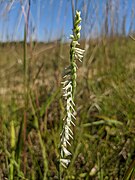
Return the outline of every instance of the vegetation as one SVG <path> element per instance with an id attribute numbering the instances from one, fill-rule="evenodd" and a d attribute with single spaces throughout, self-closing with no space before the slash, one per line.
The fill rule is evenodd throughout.
<path id="1" fill-rule="evenodd" d="M 126 170 L 134 158 L 134 121 L 135 115 L 134 104 L 135 106 L 134 97 L 135 81 L 134 73 L 135 69 L 134 62 L 134 41 L 129 38 L 116 38 L 112 39 L 107 39 L 107 47 L 104 46 L 102 41 L 97 45 L 96 39 L 91 43 L 84 59 L 84 65 L 78 69 L 77 89 L 76 96 L 77 114 L 74 144 L 71 149 L 73 155 L 71 163 L 67 170 L 64 170 L 63 175 L 68 179 L 122 179 Z M 61 89 L 62 73 L 63 68 L 68 61 L 67 58 L 68 56 L 69 44 L 58 44 L 52 49 L 52 45 L 42 44 L 36 44 L 36 49 L 48 49 L 39 54 L 34 56 L 30 68 L 30 82 L 29 100 L 27 112 L 27 125 L 26 132 L 24 132 L 23 122 L 24 105 L 23 100 L 24 93 L 22 85 L 23 79 L 22 74 L 23 64 L 13 61 L 18 54 L 20 55 L 22 51 L 23 45 L 19 44 L 5 45 L 0 47 L 3 59 L 1 62 L 1 121 L 0 141 L 1 151 L 1 180 L 9 176 L 9 172 L 13 167 L 14 171 L 14 178 L 19 176 L 29 179 L 42 179 L 44 172 L 44 160 L 41 149 L 41 140 L 45 147 L 46 158 L 48 166 L 47 176 L 53 179 L 57 179 L 58 175 L 58 165 L 60 134 L 62 128 L 64 112 L 64 108 Z M 11 58 L 10 63 L 7 64 L 9 56 L 9 49 Z M 104 52 L 105 48 L 108 50 L 108 58 Z M 109 65 L 104 64 L 107 58 L 109 59 Z M 28 56 L 30 56 L 30 46 L 28 46 Z M 24 133 L 26 134 L 25 143 L 23 140 Z M 43 140 L 39 139 L 39 133 Z M 68 51 L 65 53 L 65 48 Z M 50 57 L 50 51 L 52 52 Z"/>
<path id="2" fill-rule="evenodd" d="M 0 80 L 1 84 L 0 89 L 0 179 L 6 179 L 17 180 L 21 179 L 34 180 L 50 179 L 105 180 L 122 180 L 135 179 L 135 125 L 134 121 L 135 115 L 135 65 L 134 60 L 135 56 L 134 52 L 135 46 L 135 42 L 132 38 L 118 34 L 109 36 L 108 27 L 105 23 L 105 31 L 106 36 L 103 35 L 99 38 L 95 38 L 88 41 L 84 38 L 79 42 L 82 49 L 85 49 L 85 55 L 81 64 L 75 73 L 77 73 L 77 78 L 72 74 L 74 85 L 77 86 L 74 99 L 76 106 L 76 113 L 75 128 L 73 128 L 74 138 L 71 142 L 70 153 L 68 150 L 68 155 L 72 155 L 70 164 L 66 164 L 68 168 L 60 168 L 60 152 L 61 150 L 60 137 L 63 127 L 63 119 L 65 115 L 65 103 L 63 100 L 61 83 L 65 74 L 63 70 L 69 63 L 69 58 L 73 64 L 70 49 L 74 45 L 67 42 L 58 41 L 46 43 L 42 43 L 35 41 L 31 41 L 27 42 L 28 31 L 29 9 L 28 10 L 27 19 L 24 31 L 24 40 L 21 42 L 12 42 L 0 43 Z M 78 37 L 76 38 L 72 36 L 72 40 L 78 41 Z M 106 7 L 107 15 L 109 14 L 107 2 Z M 71 5 L 74 13 L 74 4 Z"/>

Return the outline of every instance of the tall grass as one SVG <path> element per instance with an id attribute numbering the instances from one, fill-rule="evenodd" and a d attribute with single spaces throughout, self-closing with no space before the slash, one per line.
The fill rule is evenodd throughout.
<path id="1" fill-rule="evenodd" d="M 61 174 L 68 179 L 75 178 L 86 179 L 102 177 L 104 179 L 116 178 L 123 179 L 126 170 L 134 158 L 134 71 L 132 58 L 134 58 L 134 42 L 128 39 L 122 43 L 120 49 L 118 49 L 120 41 L 118 39 L 108 44 L 108 54 L 113 62 L 113 64 L 107 72 L 106 68 L 101 72 L 98 70 L 97 61 L 104 59 L 104 49 L 100 44 L 97 48 L 94 54 L 97 60 L 92 63 L 95 73 L 93 76 L 80 72 L 81 67 L 78 68 L 78 75 L 76 93 L 75 95 L 77 116 L 76 126 L 74 129 L 74 140 L 70 149 L 73 154 L 72 156 L 70 165 L 67 170 L 63 169 Z M 27 122 L 26 141 L 26 151 L 27 163 L 25 164 L 26 168 L 26 174 L 24 173 L 23 162 L 23 124 L 22 126 L 23 118 L 24 106 L 22 103 L 22 99 L 19 100 L 19 95 L 15 96 L 12 102 L 8 99 L 9 95 L 5 97 L 6 99 L 5 103 L 1 100 L 1 113 L 2 130 L 0 134 L 2 154 L 1 161 L 2 177 L 8 177 L 12 171 L 8 171 L 14 167 L 14 177 L 25 179 L 43 179 L 45 170 L 46 170 L 44 162 L 48 164 L 47 179 L 58 177 L 58 167 L 57 160 L 59 157 L 58 143 L 59 145 L 59 137 L 62 127 L 62 120 L 65 113 L 63 101 L 61 98 L 60 87 L 51 71 L 49 72 L 45 82 L 45 86 L 42 84 L 29 92 L 28 96 L 29 104 L 27 112 L 28 116 Z M 15 130 L 15 149 L 11 149 L 11 142 L 9 138 L 13 139 L 11 135 L 11 122 L 9 125 L 9 120 L 13 121 L 13 126 Z M 89 59 L 89 53 L 97 46 L 95 41 L 95 46 L 90 49 L 86 54 Z M 42 141 L 45 146 L 45 151 L 41 147 Z M 53 69 L 53 65 L 49 62 L 48 66 Z M 68 55 L 69 46 L 64 45 L 66 47 Z M 62 63 L 61 69 L 65 66 L 65 62 Z M 40 59 L 45 58 L 41 54 Z M 46 151 L 46 157 L 42 154 Z M 51 55 L 55 57 L 56 52 Z M 131 53 L 127 53 L 129 48 Z M 45 52 L 50 54 L 50 50 Z M 15 157 L 11 155 L 15 152 Z M 40 137 L 43 138 L 40 143 Z M 13 163 L 13 167 L 9 165 Z M 131 164 L 131 172 L 133 170 Z M 41 73 L 45 72 L 42 69 Z M 115 58 L 112 57 L 112 53 Z"/>
<path id="2" fill-rule="evenodd" d="M 76 58 L 82 58 L 84 52 L 76 47 L 79 37 L 80 27 L 74 28 L 71 38 L 71 46 L 67 43 L 61 41 L 50 43 L 28 42 L 29 37 L 28 29 L 30 24 L 28 22 L 32 12 L 30 9 L 31 5 L 28 0 L 28 8 L 25 13 L 27 16 L 24 32 L 24 38 L 22 42 L 0 43 L 0 80 L 1 84 L 0 91 L 0 179 L 58 179 L 62 178 L 67 179 L 103 179 L 107 180 L 116 179 L 134 179 L 135 175 L 134 166 L 134 158 L 135 140 L 134 136 L 135 102 L 135 78 L 134 74 L 135 70 L 134 59 L 134 41 L 126 37 L 115 36 L 115 31 L 121 30 L 115 25 L 118 23 L 116 19 L 120 5 L 106 4 L 106 0 L 104 4 L 100 4 L 96 1 L 87 5 L 84 1 L 72 1 L 72 8 L 74 13 L 77 6 L 83 7 L 82 20 L 82 35 L 84 29 L 88 29 L 90 33 L 94 27 L 95 20 L 100 14 L 97 8 L 103 8 L 103 22 L 100 22 L 102 27 L 104 36 L 93 40 L 88 37 L 80 41 L 81 47 L 86 46 L 86 51 L 83 63 L 76 68 Z M 73 100 L 71 105 L 75 108 L 77 114 L 75 123 L 76 127 L 70 127 L 73 132 L 74 140 L 70 139 L 71 147 L 67 146 L 62 152 L 64 163 L 70 160 L 70 164 L 64 164 L 66 168 L 59 167 L 59 142 L 61 130 L 65 129 L 63 118 L 65 114 L 65 103 L 61 95 L 61 75 L 64 67 L 69 65 L 70 58 L 70 66 L 64 72 L 67 80 L 71 80 L 72 92 L 65 92 L 71 95 L 66 97 L 68 101 L 71 96 Z M 126 25 L 126 15 L 127 8 L 125 7 L 121 21 L 123 25 L 123 33 Z M 15 1 L 11 1 L 8 9 L 12 8 Z M 67 86 L 66 82 L 64 88 L 66 91 Z M 89 8 L 91 16 L 87 13 Z M 130 28 L 133 29 L 133 21 Z M 66 143 L 62 140 L 63 145 Z M 74 100 L 76 105 L 74 106 Z"/>

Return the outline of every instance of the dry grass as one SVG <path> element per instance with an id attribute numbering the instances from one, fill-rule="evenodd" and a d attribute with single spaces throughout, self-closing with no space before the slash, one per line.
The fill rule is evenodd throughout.
<path id="1" fill-rule="evenodd" d="M 135 79 L 134 78 L 135 67 L 129 68 L 134 61 L 134 42 L 130 39 L 125 39 L 117 38 L 113 40 L 107 40 L 108 46 L 108 54 L 111 65 L 107 68 L 104 62 L 106 57 L 102 40 L 94 54 L 93 62 L 89 64 L 89 59 L 98 42 L 91 43 L 86 54 L 83 67 L 78 70 L 78 89 L 76 94 L 77 114 L 76 128 L 74 145 L 72 148 L 73 155 L 71 164 L 68 169 L 63 172 L 66 179 L 122 179 L 125 171 L 134 157 L 134 128 L 135 130 L 134 122 L 135 114 L 134 107 L 135 103 L 134 90 Z M 23 144 L 19 147 L 19 141 L 22 135 L 19 136 L 20 129 L 23 116 L 24 107 L 23 102 L 23 87 L 22 64 L 16 60 L 22 59 L 23 48 L 21 44 L 13 44 L 0 45 L 0 50 L 2 59 L 0 62 L 1 83 L 0 92 L 0 151 L 0 173 L 1 179 L 8 178 L 10 154 L 12 151 L 10 144 L 10 127 L 9 122 L 14 119 L 16 138 L 16 145 L 15 154 L 21 147 L 21 154 L 19 158 L 20 162 L 20 172 L 17 171 L 17 167 L 15 165 L 15 179 L 17 179 L 17 174 L 28 179 L 43 179 L 44 167 L 41 149 L 38 136 L 38 131 L 36 126 L 35 115 L 38 119 L 39 127 L 43 142 L 45 144 L 48 162 L 48 179 L 58 179 L 58 165 L 59 151 L 58 147 L 59 143 L 59 137 L 62 126 L 62 121 L 64 114 L 64 107 L 60 90 L 62 73 L 63 68 L 68 61 L 69 55 L 69 44 L 37 44 L 31 48 L 28 44 L 28 57 L 30 57 L 30 70 L 29 68 L 31 96 L 32 106 L 29 100 L 27 112 L 27 127 L 25 143 L 25 155 L 23 152 Z M 94 174 L 90 173 L 95 166 L 96 170 Z M 46 50 L 47 46 L 51 48 Z M 25 156 L 25 165 L 24 163 Z"/>

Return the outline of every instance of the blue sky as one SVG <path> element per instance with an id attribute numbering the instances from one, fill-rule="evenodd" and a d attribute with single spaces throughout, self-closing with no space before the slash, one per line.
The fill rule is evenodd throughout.
<path id="1" fill-rule="evenodd" d="M 72 13 L 71 0 L 31 0 L 31 4 L 29 24 L 29 34 L 33 39 L 37 39 L 40 41 L 46 41 L 58 39 L 61 37 L 65 40 L 68 40 L 69 36 L 72 32 Z M 14 4 L 13 1 L 6 0 L 0 4 L 0 40 L 4 41 L 7 40 L 23 40 L 24 20 L 24 15 L 21 8 L 20 0 L 14 0 Z M 82 35 L 84 34 L 88 36 L 95 37 L 100 35 L 105 20 L 104 13 L 105 8 L 104 7 L 106 0 L 97 0 L 93 1 L 87 0 L 76 0 L 76 8 L 82 12 L 82 20 L 83 18 L 82 26 L 83 30 Z M 133 6 L 135 4 L 135 0 L 112 0 L 115 9 L 117 6 L 119 1 L 119 17 L 115 16 L 115 20 L 117 18 L 120 31 L 122 25 L 122 21 L 126 11 L 126 33 L 128 34 L 129 29 L 131 21 L 132 11 Z M 27 0 L 22 0 L 23 6 L 27 5 Z M 111 15 L 108 18 L 110 24 L 112 16 Z M 10 10 L 7 12 L 8 7 Z M 87 11 L 89 13 L 84 13 Z"/>
<path id="2" fill-rule="evenodd" d="M 32 33 L 33 38 L 38 38 L 38 40 L 42 41 L 46 41 L 55 39 L 59 38 L 62 33 L 65 38 L 71 33 L 72 25 L 72 14 L 70 1 L 64 0 L 66 1 L 52 0 L 44 1 L 44 3 L 43 4 L 43 0 L 33 0 L 31 4 L 30 17 L 29 24 L 29 28 Z M 16 39 L 22 39 L 23 37 L 24 21 L 24 14 L 22 14 L 22 11 L 21 6 L 19 1 L 16 1 L 13 5 L 9 12 L 4 11 L 6 5 L 4 3 L 1 5 L 3 10 L 0 15 L 1 15 L 0 22 L 0 39 L 6 39 L 6 38 L 18 40 Z"/>

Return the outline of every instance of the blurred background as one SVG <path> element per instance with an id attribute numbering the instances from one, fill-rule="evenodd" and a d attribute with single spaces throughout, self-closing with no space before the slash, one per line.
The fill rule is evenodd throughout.
<path id="1" fill-rule="evenodd" d="M 29 28 L 28 38 L 36 41 L 45 42 L 61 39 L 65 41 L 69 41 L 69 36 L 72 32 L 72 1 L 68 0 L 64 1 L 65 0 L 53 1 L 55 0 L 45 1 L 39 0 L 23 1 L 15 0 L 3 1 L 1 0 L 0 5 L 1 10 L 0 15 L 1 15 L 0 26 L 0 39 L 2 42 L 9 41 L 23 41 L 23 32 L 26 19 L 29 10 L 29 20 L 28 24 Z M 134 32 L 135 27 L 134 18 L 134 0 L 107 0 L 101 1 L 81 0 L 76 0 L 74 3 L 74 9 L 81 11 L 82 20 L 82 39 L 86 39 L 99 37 L 105 35 L 107 36 L 126 35 L 126 37 L 129 33 Z"/>
<path id="2" fill-rule="evenodd" d="M 71 163 L 67 169 L 61 169 L 61 175 L 63 179 L 70 179 L 117 180 L 135 178 L 135 130 L 135 125 L 134 121 L 135 117 L 135 50 L 135 41 L 134 37 L 135 33 L 135 0 L 60 0 L 0 0 L 0 179 L 38 179 L 59 179 L 59 154 L 60 134 L 62 130 L 65 103 L 62 96 L 62 90 L 61 83 L 63 80 L 64 68 L 69 65 L 70 57 L 70 35 L 72 34 L 74 14 L 76 10 L 81 11 L 82 22 L 81 23 L 81 30 L 80 47 L 85 50 L 85 55 L 82 63 L 78 62 L 77 79 L 77 87 L 75 100 L 77 115 L 76 126 L 74 129 L 74 140 L 71 147 L 72 157 Z"/>

